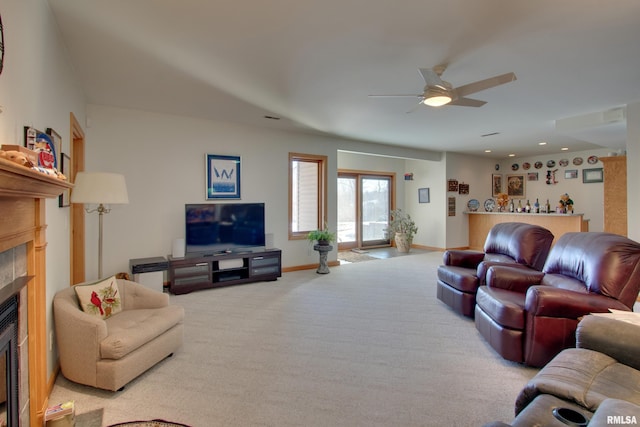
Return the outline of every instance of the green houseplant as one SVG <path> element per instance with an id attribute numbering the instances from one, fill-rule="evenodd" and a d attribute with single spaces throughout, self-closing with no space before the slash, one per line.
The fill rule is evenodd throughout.
<path id="1" fill-rule="evenodd" d="M 326 227 L 323 229 L 313 230 L 308 233 L 307 238 L 310 242 L 316 242 L 320 245 L 328 245 L 336 240 L 336 233 L 329 231 Z"/>
<path id="2" fill-rule="evenodd" d="M 409 251 L 414 237 L 418 230 L 418 228 L 410 215 L 405 213 L 400 209 L 391 210 L 391 219 L 388 226 L 385 230 L 390 240 L 394 240 L 397 248 L 399 252 L 407 252 Z"/>

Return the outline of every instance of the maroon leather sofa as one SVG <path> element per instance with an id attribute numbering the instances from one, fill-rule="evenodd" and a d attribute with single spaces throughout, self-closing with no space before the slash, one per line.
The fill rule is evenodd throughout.
<path id="1" fill-rule="evenodd" d="M 490 231 L 485 241 L 484 252 L 467 250 L 447 250 L 443 256 L 443 264 L 437 269 L 437 298 L 449 306 L 455 311 L 468 317 L 473 317 L 477 290 L 479 286 L 484 284 L 485 275 L 489 266 L 501 264 L 516 265 L 520 268 L 530 269 L 540 271 L 543 267 L 554 237 L 550 231 L 540 226 L 516 222 L 507 222 L 495 225 Z"/>
<path id="2" fill-rule="evenodd" d="M 476 328 L 492 347 L 504 358 L 536 367 L 542 367 L 563 349 L 575 346 L 575 333 L 578 322 L 584 315 L 595 312 L 607 312 L 609 308 L 631 311 L 640 291 L 640 243 L 619 235 L 600 232 L 575 232 L 562 235 L 551 250 L 542 272 L 512 268 L 499 265 L 489 267 L 486 276 L 486 285 L 479 287 L 476 298 L 475 319 Z"/>

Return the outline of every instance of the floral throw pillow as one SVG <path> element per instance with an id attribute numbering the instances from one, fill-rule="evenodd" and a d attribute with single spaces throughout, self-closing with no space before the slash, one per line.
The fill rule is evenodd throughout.
<path id="1" fill-rule="evenodd" d="M 74 287 L 82 310 L 87 313 L 105 319 L 118 312 L 122 311 L 120 294 L 115 276 L 90 284 L 77 285 Z"/>

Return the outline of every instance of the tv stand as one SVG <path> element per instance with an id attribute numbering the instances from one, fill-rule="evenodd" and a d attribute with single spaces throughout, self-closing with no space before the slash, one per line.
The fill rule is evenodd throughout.
<path id="1" fill-rule="evenodd" d="M 170 255 L 168 257 L 169 265 L 168 269 L 169 291 L 174 294 L 183 294 L 197 290 L 262 281 L 274 281 L 281 276 L 281 249 L 268 249 L 260 252 L 210 254 L 194 257 L 175 258 Z"/>

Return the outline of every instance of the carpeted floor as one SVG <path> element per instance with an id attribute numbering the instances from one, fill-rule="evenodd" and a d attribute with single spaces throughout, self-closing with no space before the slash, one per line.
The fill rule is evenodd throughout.
<path id="1" fill-rule="evenodd" d="M 173 357 L 165 360 L 126 386 L 122 392 L 113 393 L 75 384 L 59 376 L 50 397 L 51 402 L 75 400 L 77 413 L 104 407 L 104 426 L 131 420 L 167 419 L 197 427 L 222 426 L 332 427 L 443 426 L 479 426 L 494 420 L 509 421 L 513 418 L 514 402 L 519 391 L 537 371 L 502 359 L 488 346 L 477 332 L 472 320 L 456 315 L 436 298 L 436 268 L 442 262 L 440 251 L 331 267 L 331 274 L 319 275 L 313 270 L 286 273 L 277 281 L 207 290 L 171 297 L 172 303 L 185 306 L 185 345 Z"/>

